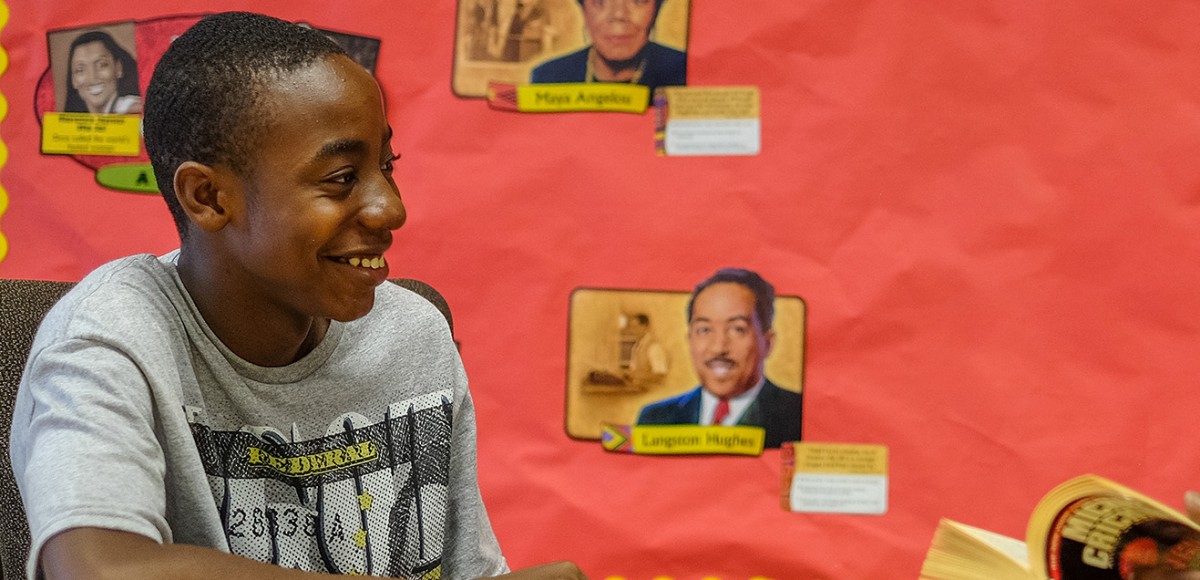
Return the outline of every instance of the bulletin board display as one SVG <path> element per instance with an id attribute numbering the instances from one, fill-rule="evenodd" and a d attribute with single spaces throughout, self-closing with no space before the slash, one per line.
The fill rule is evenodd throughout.
<path id="1" fill-rule="evenodd" d="M 690 3 L 685 19 L 653 37 L 686 53 L 688 87 L 757 87 L 762 144 L 754 155 L 658 156 L 654 112 L 530 114 L 497 110 L 461 80 L 465 65 L 504 64 L 490 53 L 470 53 L 464 30 L 475 14 L 520 14 L 512 0 L 476 5 L 466 2 L 356 2 L 345 7 L 309 0 L 252 5 L 243 1 L 126 3 L 11 0 L 0 40 L 8 59 L 0 84 L 7 107 L 0 131 L 7 157 L 0 171 L 0 277 L 77 280 L 102 263 L 133 253 L 170 251 L 179 241 L 161 198 L 138 185 L 144 153 L 45 151 L 47 113 L 82 135 L 80 113 L 65 110 L 75 84 L 60 66 L 70 38 L 94 29 L 108 31 L 129 54 L 142 96 L 155 59 L 186 19 L 221 10 L 253 9 L 343 35 L 372 55 L 400 155 L 396 175 L 410 217 L 386 257 L 395 275 L 425 280 L 447 297 L 478 412 L 480 483 L 495 531 L 513 567 L 572 559 L 593 579 L 915 578 L 940 516 L 1019 537 L 1039 496 L 1080 472 L 1099 473 L 1177 507 L 1200 473 L 1200 447 L 1191 434 L 1200 405 L 1200 292 L 1200 36 L 1200 7 L 1190 3 L 1000 2 L 902 4 L 883 2 Z M 793 387 L 804 392 L 803 440 L 887 448 L 887 511 L 871 514 L 799 513 L 781 506 L 782 456 L 776 448 L 754 456 L 647 456 L 607 451 L 597 439 L 573 436 L 572 296 L 579 290 L 689 294 L 696 283 L 726 265 L 759 271 L 781 295 L 802 299 L 802 353 Z M 520 8 L 553 7 L 554 42 L 588 43 L 578 2 L 524 0 Z M 130 91 L 112 98 L 108 132 L 134 138 L 138 104 Z M 687 374 L 685 312 L 661 313 L 658 339 L 679 348 L 678 373 Z M 533 37 L 517 39 L 513 82 L 568 46 L 535 49 Z M 620 311 L 602 319 L 617 342 Z M 664 0 L 673 15 L 684 0 Z"/>

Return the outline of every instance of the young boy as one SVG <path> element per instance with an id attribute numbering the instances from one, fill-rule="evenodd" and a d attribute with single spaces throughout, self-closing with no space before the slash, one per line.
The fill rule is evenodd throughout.
<path id="1" fill-rule="evenodd" d="M 452 580 L 508 573 L 482 503 L 476 480 L 474 411 L 460 360 L 442 316 L 423 298 L 384 282 L 390 273 L 383 255 L 406 216 L 392 173 L 391 134 L 376 81 L 321 33 L 271 18 L 242 12 L 207 17 L 174 41 L 159 63 L 147 91 L 143 131 L 155 174 L 181 235 L 181 249 L 162 257 L 139 255 L 106 264 L 86 278 L 49 313 L 34 344 L 14 412 L 11 459 L 27 510 L 33 543 L 26 575 L 59 578 L 311 578 L 312 572 Z M 506 579 L 584 578 L 575 566 L 558 563 L 510 573 Z"/>

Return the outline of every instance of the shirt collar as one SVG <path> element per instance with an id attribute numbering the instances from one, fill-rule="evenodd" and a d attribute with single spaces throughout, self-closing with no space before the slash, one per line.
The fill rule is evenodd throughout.
<path id="1" fill-rule="evenodd" d="M 754 387 L 728 400 L 730 411 L 721 424 L 727 426 L 736 425 L 746 410 L 759 394 L 765 384 L 766 379 L 764 373 Z M 701 402 L 700 425 L 711 425 L 713 416 L 719 399 L 701 387 Z"/>

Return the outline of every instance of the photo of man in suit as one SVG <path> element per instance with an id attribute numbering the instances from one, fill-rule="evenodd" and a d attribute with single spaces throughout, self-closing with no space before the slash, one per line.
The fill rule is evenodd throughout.
<path id="1" fill-rule="evenodd" d="M 776 386 L 764 373 L 764 362 L 771 351 L 775 338 L 773 327 L 775 293 L 773 286 L 756 273 L 745 269 L 728 268 L 720 270 L 696 286 L 688 306 L 688 342 L 692 360 L 700 381 L 700 386 L 680 395 L 646 405 L 639 413 L 637 425 L 683 424 L 763 427 L 766 431 L 765 448 L 778 448 L 782 442 L 800 440 L 801 430 L 802 394 Z"/>

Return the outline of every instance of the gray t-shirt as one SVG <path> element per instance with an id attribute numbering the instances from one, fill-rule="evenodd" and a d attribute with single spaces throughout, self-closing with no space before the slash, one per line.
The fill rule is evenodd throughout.
<path id="1" fill-rule="evenodd" d="M 477 488 L 474 411 L 463 368 L 444 318 L 428 301 L 393 284 L 380 285 L 370 314 L 349 323 L 332 322 L 323 341 L 302 360 L 284 367 L 260 367 L 237 357 L 222 344 L 204 322 L 177 276 L 173 253 L 161 258 L 142 254 L 106 264 L 85 278 L 49 312 L 35 340 L 14 410 L 10 455 L 31 527 L 32 549 L 26 575 L 33 579 L 40 550 L 52 535 L 74 527 L 98 527 L 138 533 L 158 541 L 205 546 L 292 568 L 337 573 L 455 580 L 500 574 L 507 570 Z"/>

